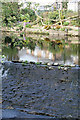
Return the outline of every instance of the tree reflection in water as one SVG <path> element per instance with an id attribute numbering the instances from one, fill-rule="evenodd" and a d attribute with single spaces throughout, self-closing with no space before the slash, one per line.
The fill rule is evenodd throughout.
<path id="1" fill-rule="evenodd" d="M 6 46 L 2 48 L 2 54 L 6 56 L 8 61 L 19 60 L 18 53 L 18 49 L 16 48 L 6 47 Z"/>
<path id="2" fill-rule="evenodd" d="M 80 67 L 80 45 L 79 43 L 78 46 L 78 64 Z M 80 44 L 80 38 L 80 37 L 78 37 L 79 41 Z"/>
<path id="3" fill-rule="evenodd" d="M 73 60 L 73 64 L 74 63 L 73 59 L 76 59 L 78 57 L 80 58 L 80 45 L 76 44 L 72 44 L 68 41 L 68 37 L 66 36 L 65 35 L 64 39 L 60 40 L 59 38 L 57 39 L 53 38 L 51 39 L 47 39 L 43 38 L 42 40 L 41 36 L 39 39 L 34 37 L 35 38 L 31 37 L 26 37 L 25 35 L 21 36 L 21 35 L 15 37 L 13 33 L 13 35 L 12 38 L 10 34 L 10 36 L 5 36 L 4 40 L 5 42 L 5 44 L 3 48 L 3 53 L 6 57 L 7 55 L 7 60 L 11 60 L 9 61 L 15 60 L 19 60 L 20 58 L 18 57 L 19 51 L 21 51 L 23 48 L 24 46 L 26 49 L 25 54 L 27 54 L 27 50 L 31 50 L 31 54 L 35 57 L 35 49 L 37 50 L 38 47 L 38 51 L 36 51 L 37 53 L 37 57 L 40 57 L 42 60 L 42 56 L 46 61 L 47 58 L 49 62 L 50 61 L 53 60 L 51 61 L 55 62 L 57 61 L 59 64 L 61 60 L 64 65 L 67 62 L 65 61 L 69 61 L 70 65 L 71 64 Z M 45 53 L 44 58 L 42 55 L 43 51 Z M 80 64 L 80 59 L 79 60 L 79 66 Z M 25 40 L 24 38 L 25 36 Z M 80 41 L 80 38 L 79 39 Z"/>

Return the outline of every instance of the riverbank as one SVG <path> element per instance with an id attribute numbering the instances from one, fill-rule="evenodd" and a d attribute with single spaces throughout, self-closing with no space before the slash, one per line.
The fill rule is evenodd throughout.
<path id="1" fill-rule="evenodd" d="M 79 37 L 79 28 L 77 27 L 67 26 L 63 26 L 67 29 L 69 29 L 67 34 L 65 31 L 57 30 L 50 29 L 48 30 L 44 29 L 44 27 L 38 27 L 40 26 L 37 27 L 35 26 L 31 28 L 24 28 L 26 29 L 22 31 L 28 34 L 36 34 L 47 35 L 51 35 L 49 36 L 54 35 L 63 36 L 67 35 L 65 36 L 75 37 Z M 17 28 L 16 27 L 12 28 L 9 28 L 5 27 L 7 28 L 2 28 L 1 31 L 5 32 L 3 31 L 7 32 L 5 31 L 10 32 L 10 31 L 17 32 L 22 32 L 20 31 L 16 31 Z"/>
<path id="2" fill-rule="evenodd" d="M 47 35 L 43 34 L 45 35 L 41 34 L 30 34 L 26 33 L 25 35 L 25 32 L 19 31 L 21 32 L 9 31 L 3 31 L 2 34 L 2 36 L 4 36 L 6 32 L 6 35 L 10 36 L 11 33 L 13 33 L 18 36 L 20 36 L 20 34 L 24 37 L 31 37 L 33 39 L 41 40 L 39 39 L 51 41 L 56 40 L 61 40 L 61 42 L 64 38 L 65 40 L 65 42 L 69 42 L 73 44 L 80 44 L 80 42 L 79 37 L 69 36 L 65 36 L 67 35 L 63 36 L 65 35 L 59 33 L 59 32 L 58 30 L 56 34 Z"/>
<path id="3" fill-rule="evenodd" d="M 54 29 L 56 30 L 51 29 L 47 30 L 43 28 L 45 27 L 36 27 L 36 26 L 32 28 L 26 28 L 25 31 L 26 33 L 31 34 L 40 34 L 51 35 L 49 36 L 53 35 L 64 36 L 77 37 L 79 36 L 78 32 L 79 34 L 78 30 L 78 27 L 66 26 L 62 26 L 67 29 L 68 29 L 68 32 L 62 31 L 60 29 L 58 30 Z"/>
<path id="4" fill-rule="evenodd" d="M 3 119 L 5 114 L 4 111 L 9 111 L 8 114 L 7 118 L 15 118 L 15 116 L 11 117 L 8 117 L 10 115 L 12 110 L 14 111 L 18 110 L 19 112 L 19 114 L 15 113 L 17 114 L 16 117 L 19 118 L 25 114 L 25 119 L 26 117 L 29 118 L 31 114 L 31 118 L 72 118 L 72 119 L 76 118 L 80 118 L 79 113 L 79 104 L 78 83 L 79 67 L 73 67 L 66 70 L 60 69 L 56 66 L 53 66 L 47 65 L 47 67 L 43 65 L 42 66 L 40 65 L 30 64 L 22 65 L 21 63 L 17 63 L 7 62 L 5 63 L 3 63 L 3 72 L 2 78 L 3 104 Z M 21 116 L 20 114 L 21 111 Z"/>

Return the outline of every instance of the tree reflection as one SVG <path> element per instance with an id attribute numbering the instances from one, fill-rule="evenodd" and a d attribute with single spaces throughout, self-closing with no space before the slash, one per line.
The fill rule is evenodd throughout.
<path id="1" fill-rule="evenodd" d="M 29 41 L 27 47 L 28 45 L 29 50 L 30 49 L 32 50 L 30 51 L 35 50 L 36 43 L 34 42 L 36 41 L 31 41 L 33 40 Z"/>
<path id="2" fill-rule="evenodd" d="M 58 63 L 59 61 L 63 61 L 64 63 L 65 64 L 67 60 L 70 61 L 74 61 L 72 62 L 77 64 L 76 62 L 77 60 L 77 56 L 79 57 L 78 61 L 79 59 L 78 63 L 80 66 L 80 43 L 79 45 L 77 44 L 72 44 L 68 42 L 68 38 L 66 35 L 64 39 L 60 40 L 59 39 L 57 40 L 53 39 L 51 42 L 48 38 L 48 40 L 44 40 L 40 38 L 40 39 L 29 37 L 24 36 L 23 34 L 23 37 L 19 36 L 13 36 L 9 35 L 11 36 L 6 36 L 4 39 L 5 47 L 3 47 L 3 53 L 6 57 L 7 55 L 7 59 L 12 61 L 13 60 L 19 60 L 18 55 L 18 49 L 16 48 L 22 49 L 24 47 L 30 49 L 33 54 L 35 50 L 35 47 L 38 46 L 39 50 L 39 52 L 41 52 L 41 53 L 38 54 L 41 54 L 42 52 L 43 51 L 45 51 L 46 55 L 46 57 L 49 53 L 53 54 L 54 60 L 55 62 L 57 59 Z M 80 42 L 80 38 L 79 36 L 79 40 Z M 25 39 L 23 38 L 25 37 Z M 76 60 L 74 60 L 75 58 Z M 48 57 L 49 59 L 49 56 Z"/>
<path id="3" fill-rule="evenodd" d="M 2 48 L 2 54 L 5 55 L 8 61 L 19 60 L 18 53 L 18 49 L 17 48 L 13 48 L 13 49 L 9 47 L 6 47 L 6 46 Z"/>
<path id="4" fill-rule="evenodd" d="M 80 67 L 80 45 L 79 43 L 78 46 L 78 64 Z M 80 44 L 80 38 L 80 37 L 78 37 L 79 41 Z"/>
<path id="5" fill-rule="evenodd" d="M 37 43 L 41 49 L 42 51 L 43 47 L 43 42 L 39 40 Z"/>

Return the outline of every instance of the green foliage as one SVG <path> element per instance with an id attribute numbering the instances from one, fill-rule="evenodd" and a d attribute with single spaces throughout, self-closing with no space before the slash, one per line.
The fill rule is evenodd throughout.
<path id="1" fill-rule="evenodd" d="M 18 5 L 18 2 L 7 2 L 5 3 L 6 2 L 2 3 L 2 16 L 3 24 L 4 22 L 5 24 L 2 25 L 5 25 L 6 23 L 6 27 L 7 26 L 9 25 L 10 27 L 11 23 L 13 23 L 17 22 L 20 18 L 20 5 Z"/>
<path id="2" fill-rule="evenodd" d="M 26 24 L 27 29 L 28 28 L 31 28 L 31 25 L 30 24 Z"/>
<path id="3" fill-rule="evenodd" d="M 49 49 L 48 47 L 49 51 L 51 51 L 53 53 L 60 53 L 61 52 L 61 48 L 60 50 L 59 45 L 55 44 L 53 41 L 49 43 Z"/>
<path id="4" fill-rule="evenodd" d="M 75 21 L 73 19 L 71 22 L 71 25 L 75 25 Z"/>
<path id="5" fill-rule="evenodd" d="M 35 20 L 36 18 L 35 12 L 34 11 L 30 9 L 30 5 L 28 2 L 28 7 L 24 9 L 22 9 L 20 10 L 21 5 L 18 5 L 18 2 L 7 2 L 5 3 L 6 2 L 2 3 L 2 16 L 3 26 L 13 27 L 11 26 L 15 25 L 18 21 L 24 21 L 25 20 L 27 22 L 31 21 L 31 22 Z"/>
<path id="6" fill-rule="evenodd" d="M 26 66 L 26 63 L 24 62 L 22 62 L 22 66 Z"/>
<path id="7" fill-rule="evenodd" d="M 62 8 L 67 9 L 68 3 L 69 2 L 62 2 Z"/>
<path id="8" fill-rule="evenodd" d="M 18 27 L 17 32 L 18 30 L 22 31 L 23 27 L 23 25 L 22 24 L 18 24 L 17 27 Z"/>
<path id="9" fill-rule="evenodd" d="M 39 26 L 42 26 L 41 20 L 39 23 Z"/>
<path id="10" fill-rule="evenodd" d="M 27 59 L 25 62 L 26 63 L 28 63 Z"/>
<path id="11" fill-rule="evenodd" d="M 21 10 L 21 13 L 24 17 L 27 13 L 29 16 L 28 18 L 31 19 L 29 20 L 33 22 L 36 18 L 35 12 L 33 10 L 26 8 Z M 27 18 L 26 17 L 26 19 L 27 19 Z"/>
<path id="12" fill-rule="evenodd" d="M 71 23 L 71 25 L 78 26 L 79 28 L 80 24 L 80 20 L 72 20 Z"/>
<path id="13" fill-rule="evenodd" d="M 63 15 L 61 15 L 61 19 L 65 19 L 65 16 Z"/>
<path id="14" fill-rule="evenodd" d="M 31 2 L 26 2 L 27 3 L 27 7 L 29 10 L 31 6 Z"/>
<path id="15" fill-rule="evenodd" d="M 62 30 L 60 31 L 65 31 L 65 27 L 64 27 L 60 29 Z"/>
<path id="16" fill-rule="evenodd" d="M 68 26 L 69 24 L 69 22 L 64 22 L 63 24 L 64 26 Z"/>
<path id="17" fill-rule="evenodd" d="M 38 65 L 39 65 L 42 63 L 40 62 L 35 63 Z"/>
<path id="18" fill-rule="evenodd" d="M 73 10 L 68 10 L 68 12 L 67 10 L 65 14 L 66 18 L 69 17 L 77 15 L 78 13 L 71 11 Z"/>
<path id="19" fill-rule="evenodd" d="M 57 11 L 53 11 L 55 12 L 49 12 L 48 17 L 48 18 L 53 19 L 58 19 L 59 17 L 59 12 Z"/>
<path id="20" fill-rule="evenodd" d="M 4 55 L 0 56 L 3 58 L 6 58 L 6 56 Z"/>
<path id="21" fill-rule="evenodd" d="M 12 56 L 16 56 L 18 52 L 17 48 L 11 49 L 13 48 L 7 47 L 6 46 L 2 48 L 3 53 L 1 53 L 5 56 L 9 56 L 8 57 L 11 61 L 13 59 Z"/>
<path id="22" fill-rule="evenodd" d="M 49 24 L 49 20 L 48 19 L 43 22 L 47 25 Z"/>
<path id="23" fill-rule="evenodd" d="M 25 22 L 29 22 L 30 18 L 30 16 L 27 12 L 25 15 L 21 14 L 20 15 L 21 22 L 22 21 L 26 20 L 25 21 Z"/>
<path id="24" fill-rule="evenodd" d="M 6 25 L 6 23 L 3 23 L 2 26 L 5 27 Z"/>
<path id="25" fill-rule="evenodd" d="M 35 42 L 36 41 L 29 41 L 27 46 L 28 46 L 29 49 L 34 50 L 36 45 Z"/>

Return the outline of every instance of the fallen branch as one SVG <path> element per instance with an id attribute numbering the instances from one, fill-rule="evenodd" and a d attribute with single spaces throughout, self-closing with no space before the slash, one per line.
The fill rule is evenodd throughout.
<path id="1" fill-rule="evenodd" d="M 61 22 L 66 21 L 73 18 L 78 17 L 78 15 L 70 17 L 69 17 L 66 19 L 61 20 L 54 24 L 52 25 L 55 25 Z"/>

